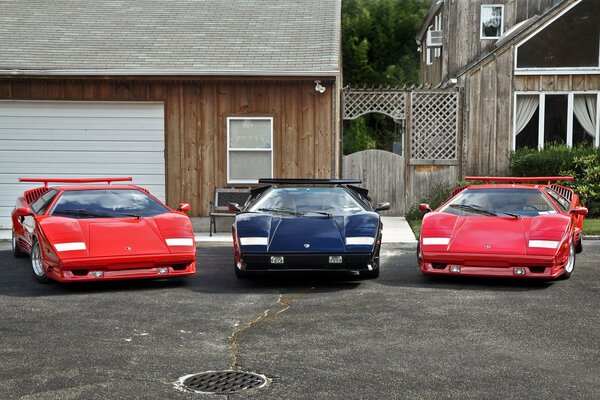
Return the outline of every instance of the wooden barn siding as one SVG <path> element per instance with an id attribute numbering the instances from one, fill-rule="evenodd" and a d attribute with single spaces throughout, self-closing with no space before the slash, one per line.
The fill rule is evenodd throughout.
<path id="1" fill-rule="evenodd" d="M 0 79 L 0 99 L 30 100 L 163 101 L 165 106 L 166 189 L 168 205 L 175 207 L 182 201 L 189 202 L 192 207 L 191 216 L 208 216 L 209 202 L 214 196 L 214 187 L 227 187 L 227 175 L 226 116 L 274 116 L 274 176 L 283 178 L 304 177 L 326 178 L 336 176 L 333 147 L 339 138 L 333 106 L 333 96 L 336 91 L 333 81 L 323 81 L 328 90 L 322 94 L 315 92 L 313 80 L 268 82 L 260 81 L 178 81 L 110 80 L 75 80 Z"/>
<path id="2" fill-rule="evenodd" d="M 516 91 L 573 91 L 600 90 L 600 75 L 542 75 L 536 76 L 515 76 L 514 81 L 514 86 Z"/>
<path id="3" fill-rule="evenodd" d="M 505 32 L 517 23 L 532 17 L 537 14 L 541 14 L 540 10 L 545 10 L 563 1 L 564 0 L 508 0 L 504 2 L 498 2 L 491 0 L 481 0 L 455 1 L 445 0 L 444 8 L 447 12 L 447 19 L 443 22 L 444 30 L 449 36 L 446 40 L 443 52 L 447 55 L 448 68 L 444 72 L 444 81 L 446 76 L 451 76 L 466 65 L 493 50 L 495 46 L 496 40 L 480 40 L 480 13 L 481 5 L 490 4 L 504 4 L 504 28 Z"/>
<path id="4" fill-rule="evenodd" d="M 512 51 L 506 50 L 470 73 L 465 77 L 466 127 L 463 146 L 464 158 L 464 171 L 466 175 L 493 175 L 508 173 L 508 158 L 511 146 L 512 118 L 512 79 Z"/>

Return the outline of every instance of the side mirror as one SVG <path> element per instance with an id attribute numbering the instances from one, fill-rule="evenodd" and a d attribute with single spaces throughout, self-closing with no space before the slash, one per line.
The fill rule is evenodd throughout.
<path id="1" fill-rule="evenodd" d="M 420 206 L 418 207 L 421 212 L 426 213 L 431 212 L 432 210 L 429 205 L 429 204 L 426 203 L 422 203 L 418 205 Z"/>
<path id="2" fill-rule="evenodd" d="M 377 212 L 387 210 L 391 209 L 390 208 L 390 203 L 388 202 L 382 202 L 378 204 L 374 211 Z"/>
<path id="3" fill-rule="evenodd" d="M 23 207 L 21 208 L 17 208 L 15 211 L 15 215 L 18 217 L 23 217 L 33 215 L 32 210 L 28 207 Z"/>
<path id="4" fill-rule="evenodd" d="M 588 213 L 588 209 L 585 207 L 578 206 L 576 207 L 570 211 L 573 214 L 581 216 L 586 216 Z"/>
<path id="5" fill-rule="evenodd" d="M 185 213 L 189 212 L 191 208 L 190 204 L 186 203 L 180 203 L 178 209 L 177 207 L 177 211 L 183 212 Z"/>
<path id="6" fill-rule="evenodd" d="M 242 210 L 240 206 L 236 203 L 229 203 L 228 208 L 228 210 L 234 212 L 238 212 L 236 213 L 242 212 Z"/>

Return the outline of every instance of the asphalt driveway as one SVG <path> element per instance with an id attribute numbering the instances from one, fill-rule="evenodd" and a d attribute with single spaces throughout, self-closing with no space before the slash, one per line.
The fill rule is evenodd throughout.
<path id="1" fill-rule="evenodd" d="M 233 276 L 231 248 L 222 246 L 198 247 L 199 274 L 186 281 L 138 281 L 95 284 L 38 284 L 31 278 L 28 260 L 12 258 L 8 243 L 0 243 L 0 399 L 209 399 L 218 397 L 185 392 L 173 384 L 182 376 L 203 371 L 235 368 L 264 374 L 271 379 L 268 387 L 234 395 L 229 398 L 303 399 L 600 399 L 600 241 L 586 241 L 584 252 L 578 256 L 576 270 L 570 280 L 550 283 L 525 281 L 470 279 L 430 279 L 419 274 L 412 245 L 384 245 L 382 252 L 382 274 L 376 281 L 356 281 L 350 276 L 296 275 L 272 276 L 257 280 L 239 281 Z"/>

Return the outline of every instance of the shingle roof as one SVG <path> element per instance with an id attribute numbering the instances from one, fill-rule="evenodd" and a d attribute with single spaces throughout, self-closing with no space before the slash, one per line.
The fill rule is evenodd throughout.
<path id="1" fill-rule="evenodd" d="M 0 74 L 40 70 L 60 74 L 78 71 L 84 73 L 126 74 L 130 73 L 167 75 L 174 74 L 280 75 L 333 74 L 340 71 L 341 0 L 86 0 L 0 0 Z"/>

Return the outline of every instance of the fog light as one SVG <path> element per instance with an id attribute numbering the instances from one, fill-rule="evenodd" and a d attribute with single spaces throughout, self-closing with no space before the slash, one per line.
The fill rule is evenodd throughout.
<path id="1" fill-rule="evenodd" d="M 339 264 L 343 262 L 343 260 L 342 256 L 329 256 L 329 263 L 332 264 Z"/>
<path id="2" fill-rule="evenodd" d="M 157 268 L 157 273 L 163 275 L 163 274 L 167 274 L 169 271 L 167 267 L 161 267 Z"/>
<path id="3" fill-rule="evenodd" d="M 101 271 L 93 271 L 92 273 L 91 271 L 91 276 L 95 278 L 102 278 L 103 276 L 103 272 Z"/>
<path id="4" fill-rule="evenodd" d="M 272 264 L 283 264 L 284 262 L 284 257 L 282 256 L 271 256 L 271 258 L 270 259 Z"/>
<path id="5" fill-rule="evenodd" d="M 514 268 L 513 272 L 514 272 L 515 275 L 525 275 L 526 273 L 526 272 L 525 268 Z"/>
<path id="6" fill-rule="evenodd" d="M 450 272 L 455 273 L 460 273 L 461 269 L 460 266 L 455 265 L 451 265 L 453 266 L 450 266 Z"/>

